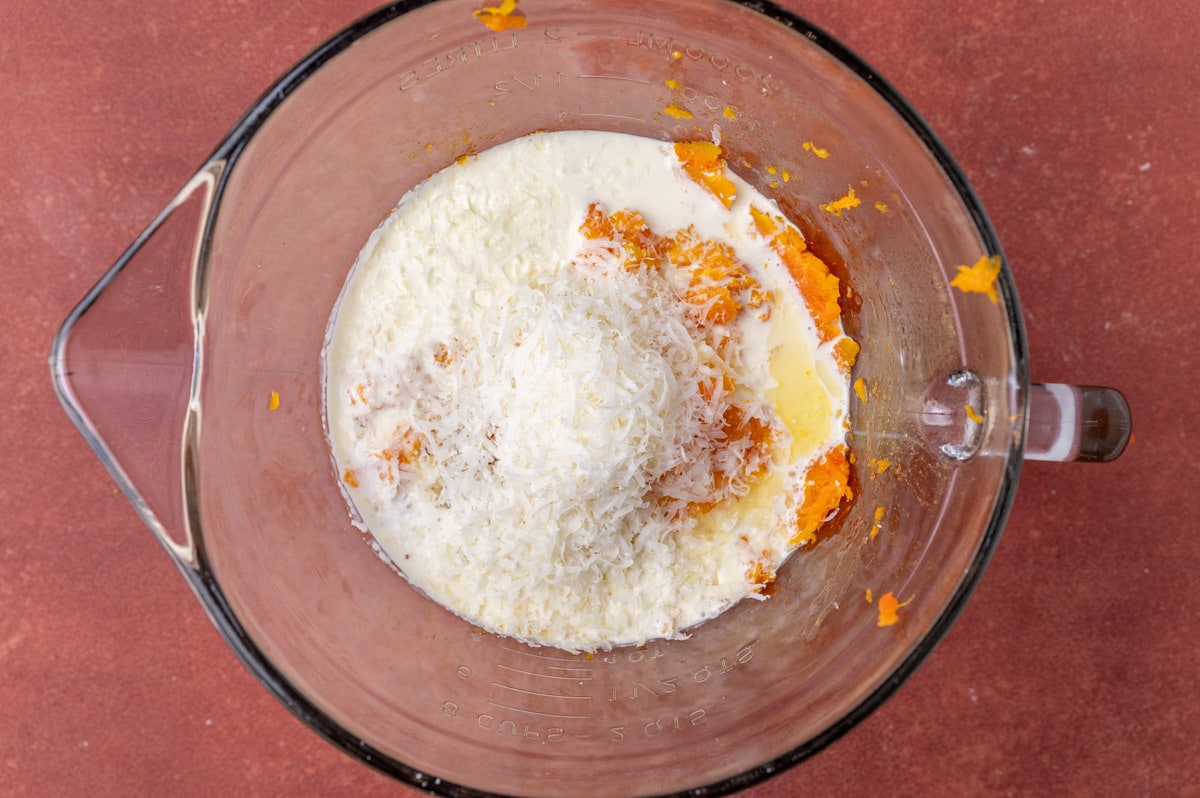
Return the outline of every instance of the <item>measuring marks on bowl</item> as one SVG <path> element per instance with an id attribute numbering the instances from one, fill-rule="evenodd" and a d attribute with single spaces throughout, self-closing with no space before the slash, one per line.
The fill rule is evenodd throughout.
<path id="1" fill-rule="evenodd" d="M 747 678 L 758 641 L 751 640 L 721 655 L 699 659 L 687 655 L 687 643 L 660 643 L 638 648 L 575 656 L 549 649 L 531 649 L 509 642 L 488 640 L 492 662 L 484 665 L 458 665 L 454 672 L 456 689 L 442 699 L 441 712 L 447 719 L 475 726 L 475 731 L 510 740 L 541 744 L 560 744 L 571 740 L 607 745 L 679 735 L 706 724 L 720 703 L 728 699 L 730 681 Z"/>
<path id="2" fill-rule="evenodd" d="M 556 721 L 591 720 L 593 696 L 587 690 L 594 676 L 592 663 L 575 659 L 509 649 L 504 649 L 513 654 L 524 654 L 524 658 L 514 656 L 512 664 L 501 662 L 495 664 L 490 684 L 495 692 L 495 698 L 487 702 L 493 710 L 504 713 L 515 713 Z M 461 677 L 466 669 L 464 665 L 457 670 Z"/>

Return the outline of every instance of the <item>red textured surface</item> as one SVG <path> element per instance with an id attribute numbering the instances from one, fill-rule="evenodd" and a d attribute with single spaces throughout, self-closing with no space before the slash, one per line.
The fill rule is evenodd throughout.
<path id="1" fill-rule="evenodd" d="M 1199 3 L 1126 0 L 998 0 L 970 4 L 949 0 L 792 0 L 787 4 L 843 40 L 904 93 L 937 131 L 970 177 L 1004 242 L 1025 308 L 1035 378 L 1114 385 L 1125 391 L 1135 411 L 1135 440 L 1124 458 L 1108 466 L 1028 465 L 1003 543 L 973 600 L 935 654 L 884 708 L 817 758 L 745 794 L 757 798 L 791 795 L 1200 795 L 1200 635 L 1197 434 L 1193 411 L 1200 385 L 1195 354 L 1200 246 Z M 406 795 L 408 791 L 324 743 L 271 698 L 228 650 L 183 582 L 55 402 L 45 364 L 51 338 L 65 315 L 167 201 L 261 91 L 312 47 L 372 8 L 372 1 L 116 0 L 106 3 L 6 0 L 0 9 L 0 321 L 0 792 L 4 796 Z"/>

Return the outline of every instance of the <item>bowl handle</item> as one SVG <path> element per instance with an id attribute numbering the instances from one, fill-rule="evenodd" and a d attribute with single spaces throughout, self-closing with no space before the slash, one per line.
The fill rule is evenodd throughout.
<path id="1" fill-rule="evenodd" d="M 1119 456 L 1129 442 L 1131 435 L 1131 413 L 1127 402 L 1120 392 L 1112 388 L 1051 383 L 1035 383 L 1030 386 L 1028 422 L 1024 452 L 1025 459 L 1064 462 L 1070 461 L 1107 462 Z"/>
<path id="2" fill-rule="evenodd" d="M 193 377 L 198 356 L 196 331 L 200 301 L 195 289 L 202 245 L 223 164 L 211 163 L 194 177 L 70 314 L 55 338 L 50 355 L 51 376 L 60 402 L 149 528 L 181 565 L 196 566 L 196 550 L 185 507 L 186 438 L 194 424 L 192 399 L 198 387 Z"/>

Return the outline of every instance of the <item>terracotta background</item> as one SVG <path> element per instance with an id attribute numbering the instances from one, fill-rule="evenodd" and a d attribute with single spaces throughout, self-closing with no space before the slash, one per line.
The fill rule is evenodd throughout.
<path id="1" fill-rule="evenodd" d="M 786 4 L 842 39 L 909 98 L 964 166 L 1004 242 L 1025 308 L 1033 371 L 1038 379 L 1120 386 L 1135 409 L 1135 441 L 1121 461 L 1105 466 L 1029 464 L 1000 549 L 974 598 L 940 648 L 888 704 L 818 758 L 751 791 L 746 796 L 1200 795 L 1200 534 L 1200 472 L 1197 465 L 1197 276 L 1200 266 L 1200 6 L 1191 0 L 991 0 L 985 3 L 919 0 L 791 0 Z M 372 8 L 373 1 L 121 0 L 5 0 L 0 5 L 0 640 L 0 796 L 407 795 L 408 791 L 325 744 L 271 698 L 225 647 L 178 574 L 61 411 L 51 390 L 45 359 L 56 327 L 266 87 L 311 48 Z"/>

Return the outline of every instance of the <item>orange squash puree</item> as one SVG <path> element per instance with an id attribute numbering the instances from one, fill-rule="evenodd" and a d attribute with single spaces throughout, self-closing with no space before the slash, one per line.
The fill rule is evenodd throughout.
<path id="1" fill-rule="evenodd" d="M 456 357 L 455 353 L 443 343 L 439 343 L 434 352 L 434 361 L 439 365 L 444 366 L 448 366 L 454 362 Z"/>
<path id="2" fill-rule="evenodd" d="M 366 393 L 368 385 L 365 383 L 358 383 L 355 388 L 354 393 L 350 398 L 350 403 L 353 405 L 359 402 L 363 404 L 368 404 Z"/>
<path id="3" fill-rule="evenodd" d="M 690 316 L 702 327 L 731 323 L 744 308 L 761 309 L 767 304 L 768 294 L 727 244 L 702 238 L 691 228 L 679 231 L 669 238 L 656 234 L 649 228 L 641 214 L 635 211 L 619 210 L 610 214 L 593 202 L 579 231 L 586 237 L 595 240 L 610 240 L 621 247 L 623 268 L 632 271 L 642 268 L 659 268 L 665 259 L 688 276 L 688 284 L 681 298 L 693 309 Z"/>
<path id="4" fill-rule="evenodd" d="M 796 515 L 796 531 L 788 545 L 799 545 L 812 541 L 818 529 L 828 516 L 839 507 L 843 499 L 852 499 L 853 493 L 849 486 L 849 463 L 847 459 L 845 446 L 838 446 L 831 449 L 809 467 L 804 479 L 804 497 L 802 505 Z"/>
<path id="5" fill-rule="evenodd" d="M 830 272 L 826 264 L 807 249 L 807 245 L 800 233 L 793 227 L 784 223 L 783 217 L 774 217 L 752 206 L 750 212 L 756 227 L 761 235 L 769 238 L 771 247 L 780 257 L 800 292 L 817 328 L 819 339 L 824 343 L 841 335 L 838 278 Z M 851 366 L 858 351 L 858 344 L 842 345 L 841 353 Z"/>
<path id="6" fill-rule="evenodd" d="M 802 145 L 803 149 L 813 154 L 822 159 L 827 159 L 830 154 L 828 150 L 817 146 L 810 141 L 805 141 Z"/>
<path id="7" fill-rule="evenodd" d="M 728 443 L 745 440 L 751 441 L 754 456 L 748 458 L 737 474 L 731 474 L 721 471 L 714 472 L 715 487 L 719 495 L 726 494 L 734 477 L 748 480 L 761 475 L 768 465 L 768 453 L 775 438 L 775 429 L 760 418 L 749 415 L 739 406 L 730 402 L 725 407 L 720 423 L 724 439 Z M 716 394 L 715 380 L 703 380 L 698 385 L 700 395 L 711 404 Z M 721 374 L 722 395 L 731 396 L 737 391 L 737 385 L 728 374 Z"/>
<path id="8" fill-rule="evenodd" d="M 726 164 L 721 146 L 709 141 L 698 140 L 674 143 L 674 150 L 686 174 L 694 181 L 707 189 L 723 203 L 726 208 L 730 208 L 736 195 L 736 186 L 725 174 Z"/>
<path id="9" fill-rule="evenodd" d="M 777 576 L 776 571 L 771 566 L 768 558 L 768 554 L 765 551 L 762 556 L 755 559 L 747 573 L 747 577 L 750 582 L 758 587 L 757 592 L 761 592 L 762 588 L 774 582 Z"/>
<path id="10" fill-rule="evenodd" d="M 711 483 L 708 487 L 706 500 L 689 501 L 682 511 L 694 516 L 710 511 L 732 495 L 735 484 L 750 482 L 762 476 L 766 471 L 770 461 L 770 449 L 775 437 L 775 429 L 768 423 L 747 413 L 744 409 L 731 402 L 726 405 L 717 424 L 727 445 L 742 441 L 749 441 L 751 445 L 745 458 L 731 471 L 715 466 L 711 474 Z M 700 382 L 699 391 L 706 401 L 712 401 L 715 387 L 710 383 Z M 737 386 L 725 375 L 726 391 L 732 392 Z M 661 478 L 660 482 L 667 482 L 675 475 L 668 473 Z"/>
<path id="11" fill-rule="evenodd" d="M 388 483 L 394 483 L 398 475 L 397 470 L 410 465 L 416 461 L 424 448 L 424 444 L 419 434 L 415 433 L 411 430 L 398 430 L 395 435 L 393 444 L 389 447 L 379 451 L 370 453 L 372 458 L 382 461 L 384 470 L 383 477 Z"/>
<path id="12" fill-rule="evenodd" d="M 880 627 L 885 627 L 893 625 L 899 621 L 898 610 L 910 602 L 899 602 L 892 592 L 890 591 L 879 597 L 878 604 L 878 618 L 877 625 Z"/>
<path id="13" fill-rule="evenodd" d="M 950 285 L 966 293 L 985 293 L 992 303 L 998 303 L 999 299 L 995 284 L 1001 270 L 1002 264 L 1001 258 L 997 255 L 989 256 L 985 255 L 970 267 L 963 265 L 957 266 L 958 274 L 951 280 Z"/>
<path id="14" fill-rule="evenodd" d="M 622 248 L 622 265 L 628 271 L 635 271 L 642 268 L 660 268 L 667 244 L 664 239 L 651 231 L 640 213 L 636 211 L 619 210 L 609 215 L 599 203 L 592 203 L 579 232 L 591 240 L 611 240 Z"/>
<path id="15" fill-rule="evenodd" d="M 848 337 L 843 337 L 834 344 L 833 351 L 833 355 L 836 361 L 842 369 L 843 373 L 849 373 L 855 362 L 860 351 L 860 345 L 854 340 Z"/>
<path id="16" fill-rule="evenodd" d="M 678 120 L 690 119 L 694 116 L 688 109 L 672 101 L 663 110 L 664 113 Z"/>
<path id="17" fill-rule="evenodd" d="M 689 284 L 682 298 L 700 311 L 693 317 L 702 326 L 731 323 L 744 306 L 757 309 L 764 305 L 768 295 L 750 274 L 748 267 L 737 258 L 733 248 L 726 244 L 701 238 L 691 227 L 676 233 L 667 245 L 666 252 L 672 264 L 688 272 Z"/>
<path id="18" fill-rule="evenodd" d="M 517 0 L 502 0 L 499 6 L 491 7 L 483 7 L 473 11 L 474 16 L 487 27 L 494 32 L 503 32 L 508 30 L 521 29 L 527 25 L 527 19 L 517 11 Z"/>
<path id="19" fill-rule="evenodd" d="M 840 217 L 843 211 L 852 209 L 861 205 L 861 200 L 856 194 L 854 189 L 850 187 L 847 194 L 838 199 L 828 203 L 822 203 L 820 206 L 822 210 L 832 213 Z"/>
<path id="20" fill-rule="evenodd" d="M 874 515 L 874 522 L 868 536 L 872 539 L 874 539 L 882 527 L 882 521 L 885 511 L 885 507 L 881 506 L 876 508 Z"/>

